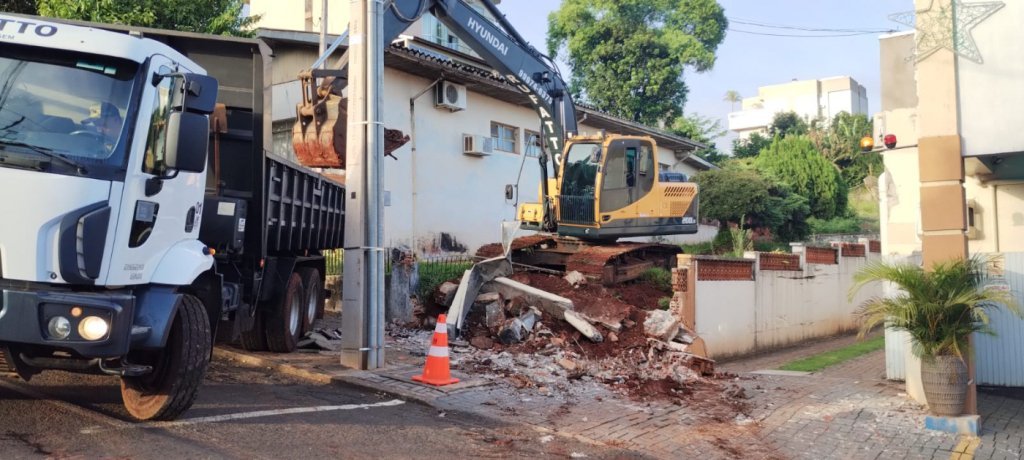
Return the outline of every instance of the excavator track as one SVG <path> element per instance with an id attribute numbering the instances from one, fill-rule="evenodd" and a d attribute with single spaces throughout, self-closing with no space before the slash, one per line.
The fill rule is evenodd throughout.
<path id="1" fill-rule="evenodd" d="M 637 279 L 648 269 L 657 267 L 668 268 L 672 266 L 676 255 L 682 252 L 679 246 L 651 243 L 632 243 L 626 242 L 601 244 L 570 238 L 541 234 L 518 238 L 513 241 L 511 253 L 513 263 L 524 265 L 558 269 L 566 272 L 577 271 L 591 279 L 598 280 L 607 286 Z M 496 257 L 502 254 L 501 243 L 483 246 L 476 254 L 481 257 Z"/>

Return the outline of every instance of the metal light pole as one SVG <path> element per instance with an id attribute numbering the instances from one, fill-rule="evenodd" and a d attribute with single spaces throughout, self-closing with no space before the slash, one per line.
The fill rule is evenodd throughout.
<path id="1" fill-rule="evenodd" d="M 349 54 L 348 119 L 349 124 L 346 155 L 346 192 L 345 261 L 343 301 L 342 365 L 363 369 L 374 369 L 384 365 L 384 281 L 383 218 L 382 197 L 383 193 L 382 166 L 384 139 L 381 112 L 382 99 L 383 51 L 382 0 L 353 0 L 350 24 Z"/>
<path id="2" fill-rule="evenodd" d="M 326 44 L 327 40 L 328 26 L 328 0 L 322 0 L 321 7 L 321 25 L 320 32 L 319 55 L 323 56 L 327 46 Z M 326 69 L 326 61 L 322 66 Z"/>

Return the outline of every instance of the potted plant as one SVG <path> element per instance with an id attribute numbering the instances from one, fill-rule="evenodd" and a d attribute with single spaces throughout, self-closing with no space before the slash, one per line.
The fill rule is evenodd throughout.
<path id="1" fill-rule="evenodd" d="M 965 356 L 970 356 L 969 337 L 974 333 L 995 334 L 989 326 L 990 311 L 1005 307 L 1021 317 L 1021 310 L 1011 293 L 991 286 L 984 286 L 984 269 L 991 259 L 987 257 L 975 256 L 968 259 L 960 259 L 934 265 L 930 272 L 917 265 L 905 263 L 877 263 L 869 265 L 856 274 L 851 289 L 851 298 L 862 286 L 875 281 L 891 282 L 900 289 L 900 293 L 891 297 L 875 297 L 865 302 L 858 311 L 862 337 L 877 326 L 883 324 L 893 329 L 908 332 L 912 339 L 912 353 L 921 359 L 921 378 L 929 408 L 935 415 L 959 415 L 963 412 L 968 383 Z"/>

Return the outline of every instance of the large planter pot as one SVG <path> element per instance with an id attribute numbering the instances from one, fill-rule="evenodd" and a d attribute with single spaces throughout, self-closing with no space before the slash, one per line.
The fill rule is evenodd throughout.
<path id="1" fill-rule="evenodd" d="M 934 415 L 951 416 L 957 416 L 963 413 L 967 395 L 968 381 L 968 374 L 966 365 L 961 358 L 954 356 L 937 356 L 933 360 L 923 359 L 921 363 L 921 375 L 924 392 L 929 408 Z"/>

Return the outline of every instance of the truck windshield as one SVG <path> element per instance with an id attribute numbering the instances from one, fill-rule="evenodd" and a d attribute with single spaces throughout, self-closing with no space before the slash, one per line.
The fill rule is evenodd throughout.
<path id="1" fill-rule="evenodd" d="M 4 46 L 0 51 L 0 149 L 17 145 L 42 148 L 80 163 L 124 167 L 125 119 L 139 65 L 133 62 L 109 57 L 19 46 Z"/>

